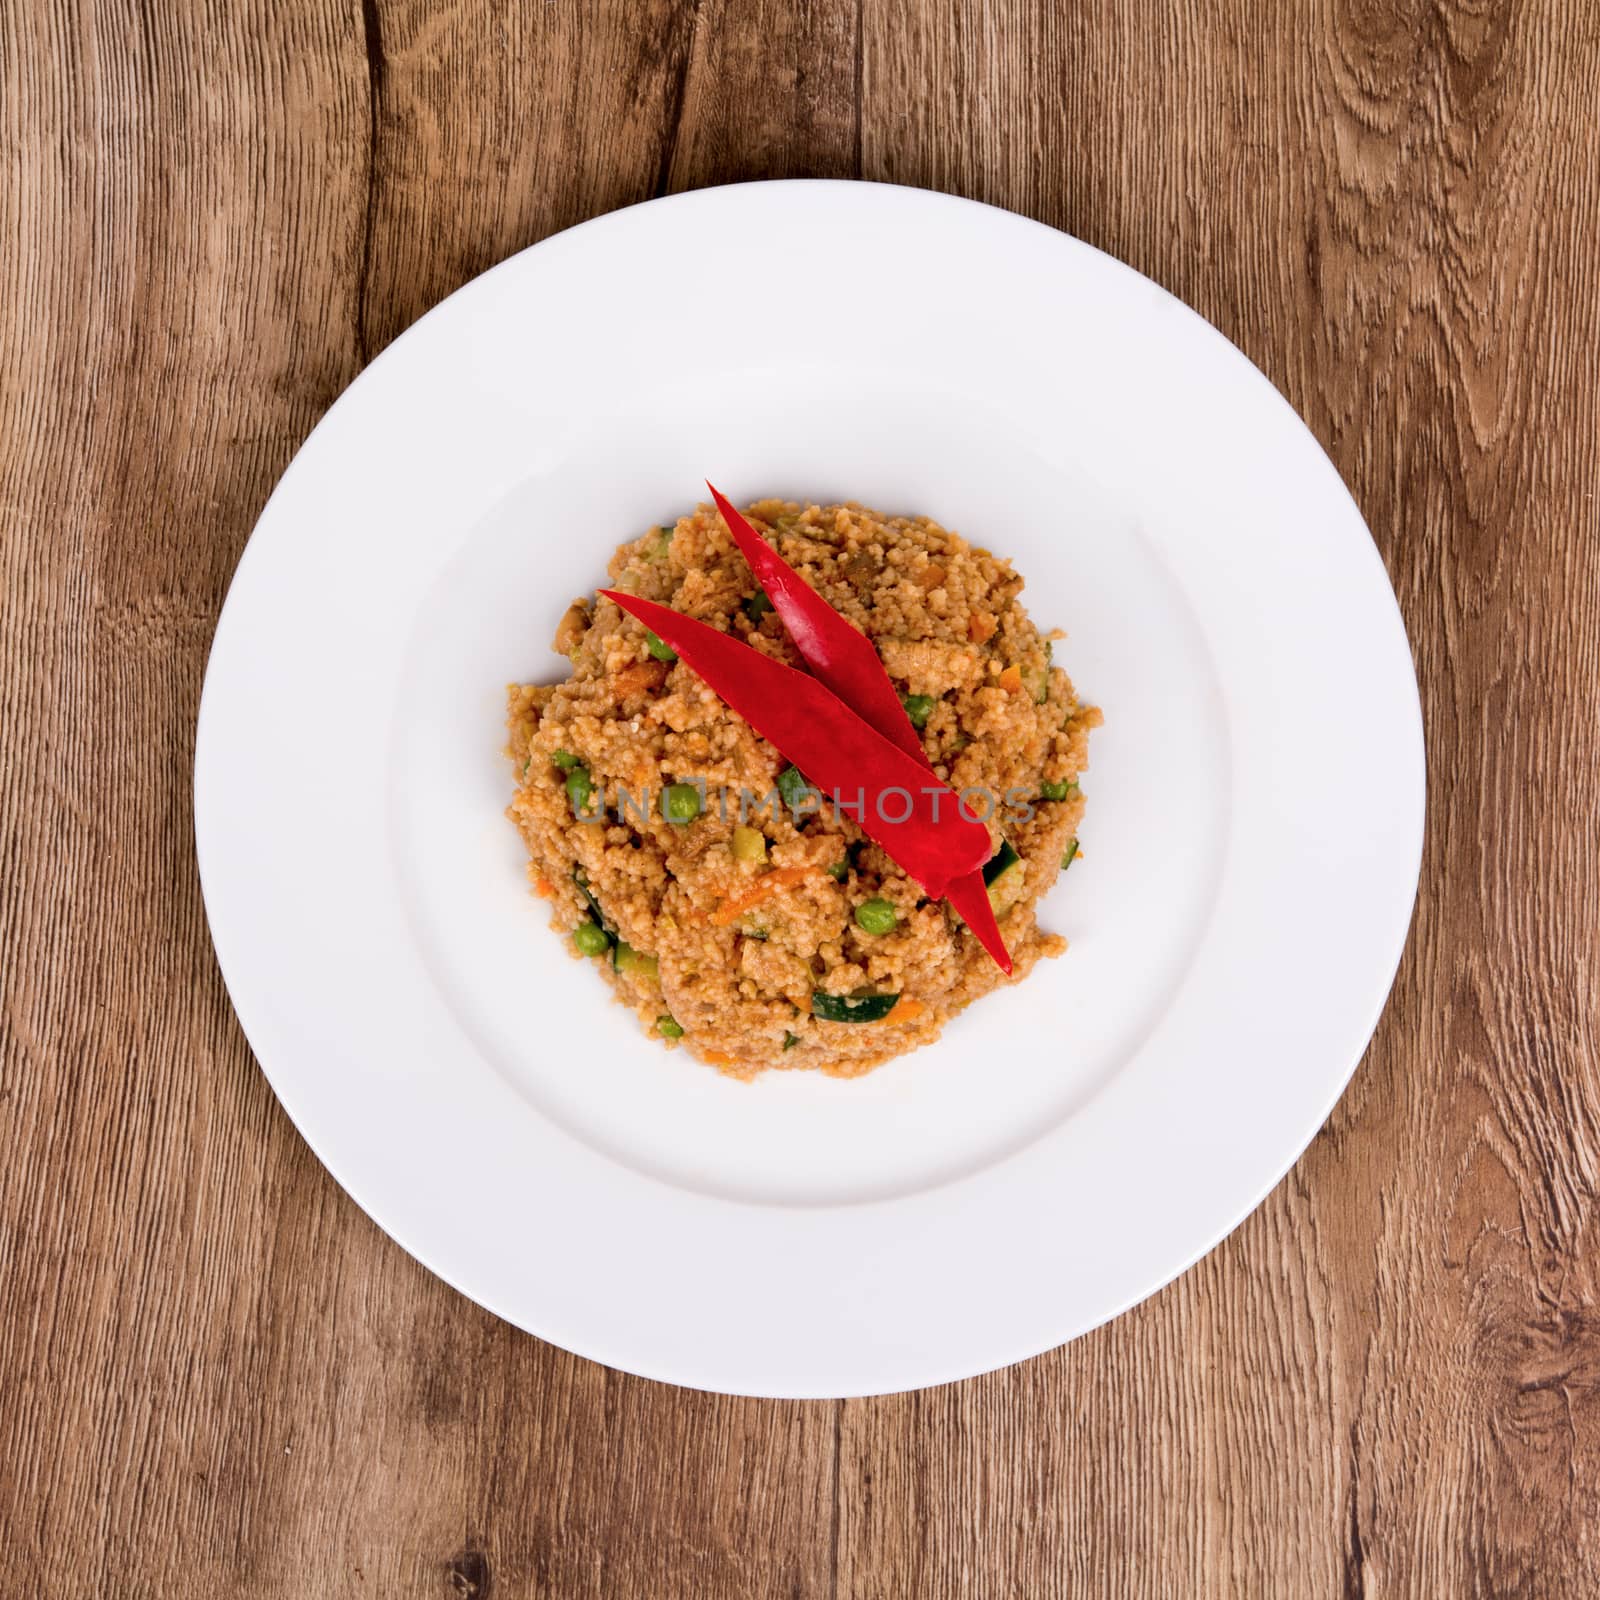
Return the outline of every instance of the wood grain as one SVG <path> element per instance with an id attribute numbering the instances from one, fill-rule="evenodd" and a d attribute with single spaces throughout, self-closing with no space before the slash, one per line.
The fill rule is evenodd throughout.
<path id="1" fill-rule="evenodd" d="M 1595 992 L 1600 968 L 1600 251 L 1600 14 L 1575 0 L 1298 0 L 1141 7 L 1109 0 L 670 0 L 96 4 L 33 0 L 0 12 L 0 558 L 4 564 L 0 895 L 0 1596 L 884 1596 L 1588 1596 L 1600 1592 L 1600 1076 Z M 1417 920 L 1391 1005 L 1348 1096 L 1291 1175 L 1233 1239 L 1149 1303 L 1069 1348 L 988 1378 L 889 1400 L 807 1405 L 719 1400 L 619 1376 L 514 1332 L 458 1298 L 384 1240 L 322 1172 L 276 1107 L 233 1020 L 205 936 L 188 823 L 193 721 L 211 628 L 254 516 L 302 437 L 360 366 L 439 297 L 516 248 L 605 209 L 699 183 L 804 174 L 892 179 L 977 196 L 1069 229 L 1153 276 L 1235 338 L 1313 425 L 1373 526 L 1414 640 L 1431 747 L 1429 832 Z M 1359 707 L 1336 765 L 1362 803 Z"/>

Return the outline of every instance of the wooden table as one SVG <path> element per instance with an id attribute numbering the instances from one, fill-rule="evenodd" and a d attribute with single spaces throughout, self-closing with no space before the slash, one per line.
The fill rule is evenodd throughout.
<path id="1" fill-rule="evenodd" d="M 1051 0 L 464 0 L 19 1 L 0 13 L 0 520 L 4 530 L 3 874 L 4 1042 L 0 1103 L 0 1596 L 506 1597 L 1591 1596 L 1600 1591 L 1600 1018 L 1600 528 L 1600 14 L 1583 4 L 1080 3 Z M 273 482 L 317 418 L 370 357 L 441 296 L 517 248 L 599 212 L 672 189 L 775 174 L 857 176 L 949 189 L 1023 211 L 1095 243 L 1169 287 L 1234 338 L 1304 414 L 1350 484 L 1386 558 L 1415 644 L 1429 733 L 1431 798 L 1421 903 L 1391 1005 L 1349 1094 L 1294 1172 L 1225 1246 L 1149 1303 L 1074 1346 L 988 1378 L 887 1400 L 797 1404 L 715 1399 L 617 1375 L 503 1326 L 433 1279 L 368 1224 L 301 1144 L 250 1058 L 212 960 L 193 862 L 189 778 L 201 669 L 228 579 Z M 1351 706 L 1328 772 L 1362 806 L 1361 706 Z"/>

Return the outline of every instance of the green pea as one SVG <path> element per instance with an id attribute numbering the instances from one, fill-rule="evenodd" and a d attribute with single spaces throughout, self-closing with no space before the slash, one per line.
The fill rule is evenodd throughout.
<path id="1" fill-rule="evenodd" d="M 565 786 L 575 814 L 585 813 L 594 790 L 594 786 L 591 776 L 585 767 L 578 765 L 568 771 Z"/>
<path id="2" fill-rule="evenodd" d="M 759 592 L 747 598 L 742 603 L 743 610 L 752 623 L 759 624 L 762 618 L 775 609 L 772 602 L 764 592 Z"/>
<path id="3" fill-rule="evenodd" d="M 663 1015 L 657 1019 L 656 1027 L 658 1032 L 665 1038 L 676 1039 L 683 1037 L 684 1029 L 669 1015 Z"/>
<path id="4" fill-rule="evenodd" d="M 580 953 L 589 957 L 602 955 L 610 948 L 610 939 L 601 927 L 590 921 L 584 921 L 574 930 L 572 936 L 574 944 Z"/>
<path id="5" fill-rule="evenodd" d="M 569 771 L 579 765 L 579 757 L 564 749 L 558 749 L 552 753 L 552 761 L 560 770 Z"/>
<path id="6" fill-rule="evenodd" d="M 1061 781 L 1046 781 L 1041 783 L 1041 794 L 1043 799 L 1050 801 L 1064 801 L 1076 786 L 1074 782 L 1067 780 Z"/>
<path id="7" fill-rule="evenodd" d="M 866 901 L 856 908 L 855 921 L 866 932 L 877 935 L 887 934 L 893 930 L 898 920 L 894 906 L 885 899 L 875 898 Z"/>
<path id="8" fill-rule="evenodd" d="M 702 804 L 700 792 L 696 786 L 689 784 L 672 784 L 663 791 L 663 813 L 669 823 L 680 826 L 688 824 L 701 814 Z"/>
<path id="9" fill-rule="evenodd" d="M 843 883 L 848 877 L 850 865 L 847 857 L 841 856 L 838 860 L 830 864 L 826 869 L 829 875 L 837 882 Z"/>
<path id="10" fill-rule="evenodd" d="M 1078 842 L 1075 837 L 1069 843 L 1062 859 L 1061 866 L 1062 870 L 1069 868 L 1076 856 L 1079 848 Z"/>
<path id="11" fill-rule="evenodd" d="M 913 727 L 919 730 L 924 729 L 937 702 L 934 697 L 925 695 L 910 695 L 902 697 L 902 704 Z"/>
<path id="12" fill-rule="evenodd" d="M 647 630 L 646 635 L 647 650 L 656 660 L 668 663 L 675 663 L 678 659 L 676 652 L 669 646 L 653 631 Z"/>

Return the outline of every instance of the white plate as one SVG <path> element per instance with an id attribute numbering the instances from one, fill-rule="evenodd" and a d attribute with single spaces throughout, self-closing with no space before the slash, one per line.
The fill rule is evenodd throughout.
<path id="1" fill-rule="evenodd" d="M 1404 941 L 1419 867 L 1424 783 L 1419 703 L 1401 617 L 1361 517 L 1314 440 L 1263 377 L 1207 324 L 1147 280 L 1075 240 L 1010 214 L 922 191 L 814 181 L 690 193 L 603 217 L 520 254 L 455 294 L 390 347 L 331 409 L 281 480 L 242 559 L 213 645 L 197 737 L 196 826 L 205 897 L 220 962 L 244 1028 L 288 1113 L 347 1191 L 405 1248 L 477 1302 L 538 1335 L 618 1368 L 709 1389 L 780 1397 L 890 1392 L 978 1373 L 1057 1345 L 1145 1297 L 1218 1241 L 1273 1187 L 1329 1112 L 1374 1028 Z M 615 544 L 696 501 L 708 474 L 739 501 L 765 492 L 929 514 L 1017 561 L 1034 618 L 1069 630 L 1057 658 L 1108 720 L 1093 740 L 1083 857 L 1041 910 L 1072 949 L 959 1019 L 940 1043 L 853 1083 L 793 1072 L 741 1085 L 651 1042 L 550 934 L 505 810 L 503 691 L 508 680 L 560 675 L 547 643 L 570 597 L 594 587 Z"/>

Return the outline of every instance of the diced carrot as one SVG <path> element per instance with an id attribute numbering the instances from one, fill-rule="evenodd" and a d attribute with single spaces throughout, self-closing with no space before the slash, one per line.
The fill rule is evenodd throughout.
<path id="1" fill-rule="evenodd" d="M 716 1049 L 706 1048 L 701 1051 L 702 1059 L 711 1064 L 721 1066 L 734 1065 L 735 1057 Z"/>
<path id="2" fill-rule="evenodd" d="M 804 866 L 776 868 L 765 874 L 743 893 L 729 897 L 710 918 L 711 924 L 719 927 L 729 925 L 739 917 L 783 888 L 797 883 L 815 874 L 820 869 Z"/>
<path id="3" fill-rule="evenodd" d="M 554 887 L 550 880 L 542 876 L 536 879 L 534 886 L 534 893 L 541 898 L 550 898 L 554 891 Z"/>
<path id="4" fill-rule="evenodd" d="M 936 564 L 932 564 L 924 570 L 920 580 L 924 588 L 930 590 L 935 589 L 943 585 L 947 579 L 947 573 L 944 567 Z"/>
<path id="5" fill-rule="evenodd" d="M 1014 664 L 1003 669 L 999 676 L 999 686 L 1011 693 L 1020 692 L 1023 686 L 1020 667 Z"/>
<path id="6" fill-rule="evenodd" d="M 925 1010 L 924 1003 L 910 996 L 902 996 L 885 1020 L 895 1022 L 909 1022 L 922 1015 Z"/>
<path id="7" fill-rule="evenodd" d="M 993 637 L 998 627 L 998 621 L 991 613 L 977 612 L 970 617 L 967 630 L 969 639 L 975 643 L 984 643 Z"/>

